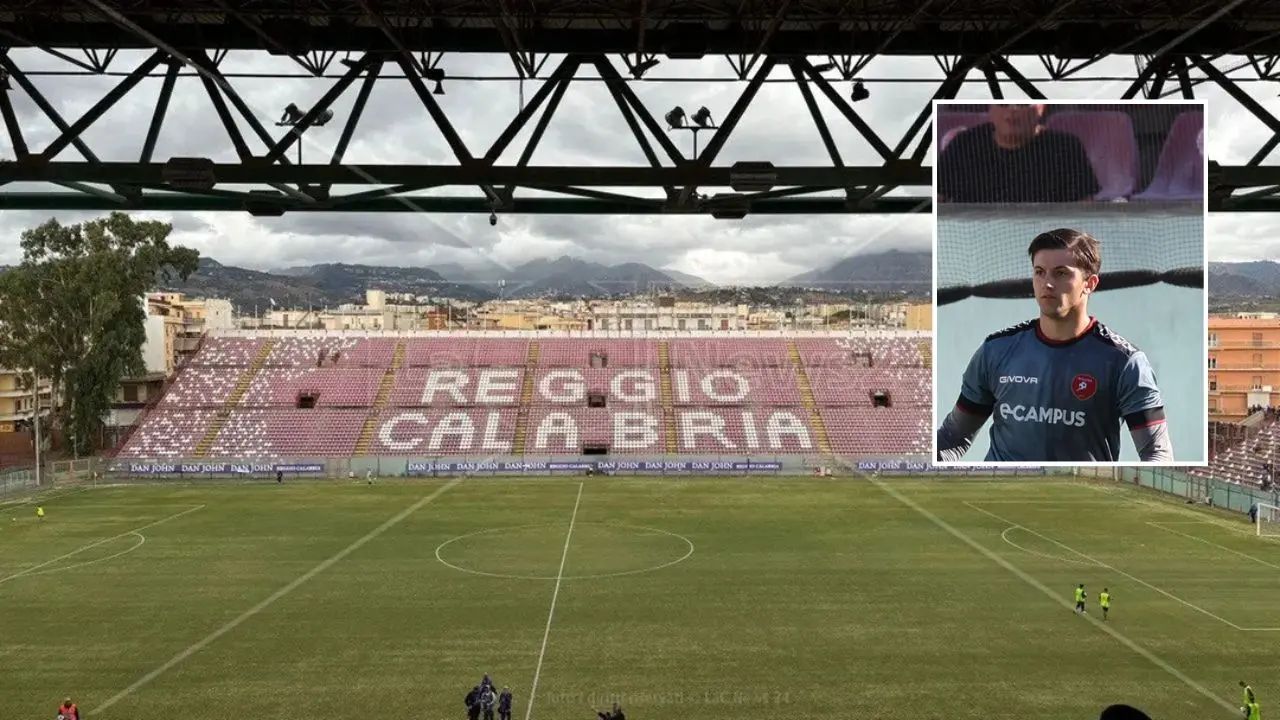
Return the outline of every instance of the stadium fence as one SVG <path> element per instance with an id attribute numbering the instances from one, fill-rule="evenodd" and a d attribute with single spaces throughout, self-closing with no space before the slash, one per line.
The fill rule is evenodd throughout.
<path id="1" fill-rule="evenodd" d="M 6 470 L 0 473 L 0 499 L 7 499 L 33 491 L 38 487 L 34 470 L 23 468 Z"/>
<path id="2" fill-rule="evenodd" d="M 1218 508 L 1244 513 L 1256 502 L 1280 505 L 1280 493 L 1190 474 L 1179 468 L 1121 467 L 1117 468 L 1025 467 L 989 468 L 935 467 L 920 458 L 841 458 L 832 466 L 820 457 L 768 456 L 630 457 L 624 460 L 557 456 L 528 456 L 462 460 L 455 457 L 291 458 L 267 462 L 238 459 L 173 459 L 125 462 L 104 457 L 52 462 L 41 479 L 41 489 L 85 484 L 140 483 L 163 481 L 273 481 L 278 469 L 289 479 L 332 479 L 362 478 L 370 471 L 378 478 L 477 476 L 558 476 L 584 474 L 588 468 L 615 476 L 727 476 L 790 477 L 813 476 L 825 471 L 835 477 L 856 477 L 872 474 L 884 477 L 990 480 L 994 477 L 1011 478 L 1066 476 L 1130 484 L 1200 503 L 1208 501 Z M 0 475 L 0 499 L 37 490 L 33 470 L 17 470 Z"/>

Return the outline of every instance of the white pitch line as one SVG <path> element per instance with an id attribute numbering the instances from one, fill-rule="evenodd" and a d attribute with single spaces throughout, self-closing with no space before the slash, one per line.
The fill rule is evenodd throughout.
<path id="1" fill-rule="evenodd" d="M 155 679 L 183 662 L 190 657 L 280 600 L 314 577 L 389 530 L 463 480 L 466 476 L 459 476 L 427 495 L 334 555 L 316 566 L 199 641 L 180 652 L 168 661 L 107 700 L 89 714 L 96 715 L 102 713 Z"/>
<path id="2" fill-rule="evenodd" d="M 1164 526 L 1171 523 L 1163 523 L 1149 520 L 1148 524 L 1168 532 L 1194 540 L 1242 557 L 1273 569 L 1280 570 L 1280 565 L 1269 562 L 1248 554 L 1206 539 Z M 1240 628 L 1241 630 L 1251 632 L 1280 632 L 1280 627 L 1261 627 L 1257 628 Z M 1217 524 L 1207 523 L 1213 525 Z"/>
<path id="3" fill-rule="evenodd" d="M 1001 556 L 990 550 L 948 523 L 878 479 L 867 476 L 868 481 L 904 505 L 914 510 L 937 526 L 1017 577 L 1025 583 L 1040 591 L 1066 610 L 1074 610 L 1073 605 L 1059 593 L 1054 591 Z M 1179 681 L 1220 707 L 1234 714 L 1238 714 L 1240 708 L 1217 696 L 1213 692 L 1092 615 L 1083 615 L 1083 619 Z"/>
<path id="4" fill-rule="evenodd" d="M 1219 549 L 1273 569 L 1280 570 L 1280 565 L 1261 559 L 1249 554 L 1220 544 L 1170 527 L 1165 527 L 1166 523 L 1151 521 L 1148 524 L 1170 533 L 1178 535 Z"/>
<path id="5" fill-rule="evenodd" d="M 1116 502 L 1112 500 L 1072 499 L 1055 500 L 1035 499 L 994 499 L 982 501 L 982 504 L 1022 505 L 1067 506 L 1081 505 L 1096 506 L 1116 506 Z"/>
<path id="6" fill-rule="evenodd" d="M 576 499 L 564 545 L 562 556 L 556 580 L 547 621 L 526 707 L 525 720 L 530 720 L 533 710 L 536 691 L 553 621 L 558 595 L 562 582 L 572 535 L 585 483 L 580 482 Z"/>
<path id="7" fill-rule="evenodd" d="M 973 503 L 967 501 L 963 503 L 972 509 L 1013 526 L 1062 548 L 1100 567 L 1130 580 L 1164 596 L 1188 608 L 1206 616 L 1238 631 L 1245 631 L 1250 629 L 1236 624 L 1201 607 L 1168 592 L 1150 583 L 1107 564 L 1052 538 L 986 510 Z"/>
<path id="8" fill-rule="evenodd" d="M 13 574 L 0 578 L 1 584 L 29 575 L 48 566 L 110 542 L 142 531 L 202 509 L 206 506 L 202 504 L 164 518 L 116 535 L 84 546 L 65 554 Z"/>

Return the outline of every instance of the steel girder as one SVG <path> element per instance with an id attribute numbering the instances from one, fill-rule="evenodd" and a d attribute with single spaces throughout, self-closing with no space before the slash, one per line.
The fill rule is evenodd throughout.
<path id="1" fill-rule="evenodd" d="M 740 97 L 696 157 L 683 152 L 652 112 L 637 98 L 609 57 L 567 55 L 488 149 L 469 148 L 405 54 L 368 53 L 353 62 L 322 97 L 276 138 L 203 51 L 189 56 L 241 162 L 230 164 L 199 160 L 157 162 L 153 156 L 180 65 L 158 50 L 76 121 L 66 122 L 12 58 L 0 55 L 0 65 L 62 133 L 43 150 L 28 149 L 7 94 L 0 93 L 0 114 L 5 117 L 16 158 L 0 165 L 0 183 L 58 183 L 80 192 L 56 194 L 0 193 L 0 208 L 67 209 L 245 210 L 262 216 L 301 211 L 604 213 L 703 213 L 732 218 L 751 214 L 927 211 L 931 169 L 922 164 L 930 109 L 923 107 L 910 133 L 891 148 L 805 58 L 764 58 Z M 647 167 L 530 167 L 529 162 L 576 71 L 591 65 L 604 83 L 649 163 Z M 781 66 L 797 79 L 833 162 L 823 167 L 772 166 L 768 157 L 752 168 L 715 161 L 765 80 Z M 386 65 L 397 66 L 458 160 L 455 165 L 351 165 L 343 162 L 373 85 Z M 102 162 L 78 136 L 150 73 L 164 66 L 165 79 L 138 162 Z M 359 83 L 356 100 L 329 162 L 302 165 L 289 161 L 290 149 L 345 91 Z M 882 165 L 846 167 L 814 98 L 816 87 L 879 153 Z M 515 165 L 496 163 L 530 122 L 535 126 Z M 479 186 L 484 192 L 474 197 L 439 197 L 418 193 L 446 186 Z M 891 188 L 917 187 L 915 197 L 882 198 Z M 661 193 L 643 197 L 611 188 L 657 187 Z M 86 161 L 59 161 L 58 154 L 74 145 Z M 254 132 L 261 147 L 255 149 L 240 130 L 236 115 Z M 521 188 L 559 194 L 560 198 L 519 196 Z M 366 186 L 363 190 L 339 194 L 335 186 Z"/>
<path id="2" fill-rule="evenodd" d="M 1175 40 L 1188 52 L 1213 55 L 1251 44 L 1253 53 L 1280 54 L 1280 42 L 1271 30 L 1280 19 L 1280 1 L 1264 0 L 1210 4 L 1199 0 L 1069 0 L 1064 2 L 1013 0 L 957 0 L 945 3 L 926 0 L 774 0 L 749 4 L 693 0 L 330 0 L 312 3 L 277 0 L 0 0 L 0 31 L 9 47 L 59 47 L 148 48 L 153 36 L 179 48 L 262 49 L 295 56 L 315 51 L 660 54 L 689 57 L 750 52 L 762 46 L 777 54 L 915 55 L 995 52 L 997 38 L 1005 53 L 1087 58 L 1126 46 L 1134 54 L 1155 54 Z M 1205 24 L 1193 37 L 1180 38 L 1187 29 Z"/>
<path id="3" fill-rule="evenodd" d="M 43 182 L 60 184 L 72 193 L 0 192 L 0 208 L 47 210 L 240 210 L 262 215 L 325 211 L 634 214 L 702 213 L 730 219 L 750 214 L 928 212 L 932 169 L 923 163 L 932 141 L 929 105 L 922 107 L 901 137 L 883 138 L 805 57 L 762 55 L 737 101 L 696 157 L 685 154 L 631 90 L 612 60 L 604 55 L 566 55 L 490 148 L 469 148 L 423 81 L 420 69 L 411 53 L 367 53 L 354 61 L 328 91 L 291 126 L 274 136 L 219 70 L 218 55 L 160 48 L 73 123 L 62 117 L 10 55 L 0 55 L 0 64 L 17 92 L 24 92 L 62 133 L 43 149 L 29 148 L 8 93 L 0 91 L 0 111 L 16 159 L 0 163 L 0 184 Z M 1222 211 L 1280 211 L 1280 167 L 1261 165 L 1280 142 L 1280 121 L 1246 94 L 1213 57 L 1167 55 L 1139 59 L 1139 72 L 1118 97 L 1192 96 L 1206 82 L 1219 86 L 1272 131 L 1246 166 L 1211 168 L 1211 209 Z M 647 159 L 647 167 L 530 167 L 529 161 L 576 72 L 585 65 L 595 68 Z M 455 165 L 352 165 L 343 163 L 373 85 L 398 68 L 457 158 Z M 745 167 L 715 161 L 766 77 L 786 75 L 797 84 L 831 161 L 824 167 L 793 167 L 776 157 L 752 158 L 772 165 Z M 239 158 L 238 163 L 158 162 L 154 150 L 183 64 L 195 68 Z M 103 162 L 79 136 L 149 74 L 164 74 L 163 86 L 136 162 Z M 932 93 L 935 99 L 953 98 L 972 74 L 1000 98 L 1003 85 L 1015 85 L 1030 98 L 1046 95 L 1003 56 L 970 55 L 939 60 L 947 74 Z M 291 163 L 290 151 L 304 131 L 356 84 L 356 101 L 327 163 Z M 874 166 L 848 167 L 815 98 L 823 94 L 883 162 Z M 496 164 L 520 132 L 533 122 L 531 137 L 515 165 Z M 421 191 L 451 186 L 481 188 L 472 197 L 423 195 Z M 646 186 L 660 190 L 652 196 L 630 195 L 616 189 Z M 86 160 L 65 162 L 57 156 L 74 146 Z M 1250 59 L 1259 77 L 1270 76 L 1273 64 Z M 1073 68 L 1045 63 L 1060 75 L 1078 71 L 1093 60 Z M 914 190 L 908 197 L 885 196 L 898 187 Z M 356 192 L 337 193 L 334 186 L 365 186 Z M 236 116 L 248 126 L 256 138 L 245 138 Z M 563 197 L 529 197 L 527 189 Z"/>

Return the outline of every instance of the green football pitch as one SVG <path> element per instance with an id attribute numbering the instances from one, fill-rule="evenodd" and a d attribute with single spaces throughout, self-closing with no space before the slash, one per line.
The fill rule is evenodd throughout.
<path id="1" fill-rule="evenodd" d="M 268 720 L 287 716 L 355 720 L 403 715 L 424 720 L 463 719 L 465 693 L 486 672 L 515 693 L 514 720 L 587 720 L 616 700 L 632 720 L 804 717 L 1089 720 L 1114 701 L 1138 705 L 1157 718 L 1228 718 L 1240 703 L 1238 679 L 1252 681 L 1265 710 L 1280 693 L 1272 649 L 1280 637 L 1280 542 L 1252 535 L 1246 520 L 1121 486 L 1057 480 L 501 479 L 103 487 L 42 498 L 47 517 L 37 520 L 33 503 L 0 505 L 0 701 L 8 718 L 48 718 L 68 694 L 95 720 Z M 1079 582 L 1089 593 L 1088 617 L 1074 614 L 1070 594 Z M 1105 585 L 1115 598 L 1110 619 L 1103 625 L 1095 598 Z"/>

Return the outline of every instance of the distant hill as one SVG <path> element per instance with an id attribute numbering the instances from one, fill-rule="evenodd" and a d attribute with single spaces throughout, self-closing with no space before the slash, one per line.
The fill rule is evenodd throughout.
<path id="1" fill-rule="evenodd" d="M 883 252 L 862 254 L 845 258 L 828 267 L 816 269 L 791 278 L 778 284 L 783 287 L 802 287 L 828 290 L 845 293 L 851 292 L 882 293 L 906 293 L 914 295 L 929 295 L 932 287 L 932 254 L 926 251 L 912 251 L 891 250 Z"/>
<path id="2" fill-rule="evenodd" d="M 1214 262 L 1209 263 L 1209 280 L 1211 295 L 1236 296 L 1269 296 L 1273 298 L 1280 297 L 1280 263 L 1269 261 L 1253 261 L 1236 263 Z"/>
<path id="3" fill-rule="evenodd" d="M 1209 264 L 1209 292 L 1210 312 L 1257 311 L 1273 312 L 1280 311 L 1280 263 L 1269 261 L 1232 262 L 1213 262 Z"/>
<path id="4" fill-rule="evenodd" d="M 242 312 L 268 308 L 273 300 L 278 307 L 302 308 L 334 306 L 346 303 L 364 304 L 366 288 L 375 288 L 395 292 L 442 296 L 466 300 L 484 301 L 497 296 L 485 289 L 449 282 L 433 271 L 421 268 L 405 268 L 339 264 L 328 264 L 288 269 L 271 273 L 224 265 L 208 257 L 201 258 L 198 270 L 184 283 L 177 283 L 162 289 L 178 291 L 195 296 L 228 298 Z"/>
<path id="5" fill-rule="evenodd" d="M 805 289 L 843 296 L 901 294 L 925 298 L 931 288 L 932 261 L 930 253 L 894 250 L 854 256 L 779 283 L 774 291 L 761 288 L 762 297 L 744 296 L 741 290 L 721 288 L 701 278 L 672 270 L 659 270 L 637 262 L 609 266 L 568 256 L 535 260 L 507 270 L 495 265 L 441 266 L 448 274 L 432 269 L 332 263 L 265 272 L 224 265 L 210 258 L 202 258 L 198 270 L 187 282 L 164 288 L 198 296 L 230 298 L 240 311 L 269 308 L 273 299 L 278 307 L 323 307 L 349 303 L 363 304 L 366 288 L 485 302 L 501 295 L 508 298 L 625 296 L 641 292 L 671 291 L 683 296 L 693 291 L 721 301 L 777 302 L 785 293 L 789 302 L 806 296 L 793 293 Z M 1270 309 L 1280 303 L 1280 263 L 1269 261 L 1209 264 L 1210 308 L 1217 311 Z M 474 284 L 460 281 L 466 277 L 474 278 Z"/>
<path id="6" fill-rule="evenodd" d="M 505 275 L 504 298 L 562 297 L 587 297 L 596 298 L 627 295 L 685 287 L 683 283 L 663 272 L 639 263 L 627 263 L 609 266 L 568 256 L 553 259 L 537 259 L 518 266 Z"/>
<path id="7" fill-rule="evenodd" d="M 716 288 L 718 285 L 702 278 L 694 275 L 663 267 L 660 271 L 688 288 L 702 290 Z"/>
<path id="8" fill-rule="evenodd" d="M 479 260 L 469 263 L 446 263 L 433 265 L 431 269 L 448 280 L 453 282 L 493 288 L 509 273 L 509 269 L 490 260 Z"/>

